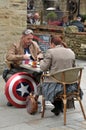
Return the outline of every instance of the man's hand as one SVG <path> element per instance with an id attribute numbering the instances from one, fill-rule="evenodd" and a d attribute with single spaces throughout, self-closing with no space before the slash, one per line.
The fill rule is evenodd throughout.
<path id="1" fill-rule="evenodd" d="M 31 54 L 24 54 L 23 57 L 24 60 L 29 59 L 30 59 Z"/>
<path id="2" fill-rule="evenodd" d="M 39 54 L 37 57 L 37 61 L 39 61 L 43 59 L 43 54 Z"/>

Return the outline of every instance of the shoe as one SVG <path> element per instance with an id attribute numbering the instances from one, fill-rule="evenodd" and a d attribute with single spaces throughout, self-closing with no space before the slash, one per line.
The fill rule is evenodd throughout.
<path id="1" fill-rule="evenodd" d="M 57 117 L 60 113 L 60 110 L 59 110 L 55 108 L 50 111 L 53 112 Z"/>
<path id="2" fill-rule="evenodd" d="M 9 102 L 7 102 L 7 106 L 14 106 Z"/>
<path id="3" fill-rule="evenodd" d="M 56 112 L 54 113 L 57 117 L 60 113 L 60 111 Z"/>

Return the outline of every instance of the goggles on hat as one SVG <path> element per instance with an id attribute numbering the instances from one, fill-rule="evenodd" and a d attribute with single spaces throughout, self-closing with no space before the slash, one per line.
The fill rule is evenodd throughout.
<path id="1" fill-rule="evenodd" d="M 23 34 L 24 35 L 33 34 L 33 31 L 30 29 L 28 29 L 24 31 Z"/>

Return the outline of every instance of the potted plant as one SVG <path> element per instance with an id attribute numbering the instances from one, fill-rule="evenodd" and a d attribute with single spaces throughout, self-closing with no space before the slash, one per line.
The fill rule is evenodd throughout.
<path id="1" fill-rule="evenodd" d="M 53 11 L 52 11 L 48 13 L 46 17 L 47 21 L 55 21 L 57 17 L 56 13 Z"/>

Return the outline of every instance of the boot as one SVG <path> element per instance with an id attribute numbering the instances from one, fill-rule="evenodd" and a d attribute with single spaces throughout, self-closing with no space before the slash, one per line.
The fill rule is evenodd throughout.
<path id="1" fill-rule="evenodd" d="M 50 111 L 52 112 L 56 115 L 59 115 L 60 113 L 59 102 L 58 101 L 54 101 L 52 104 L 56 107 Z"/>
<path id="2" fill-rule="evenodd" d="M 63 113 L 63 101 L 61 100 L 59 100 L 59 104 L 58 102 L 60 111 L 61 112 Z"/>
<path id="3" fill-rule="evenodd" d="M 7 102 L 7 106 L 14 106 L 9 102 Z"/>

